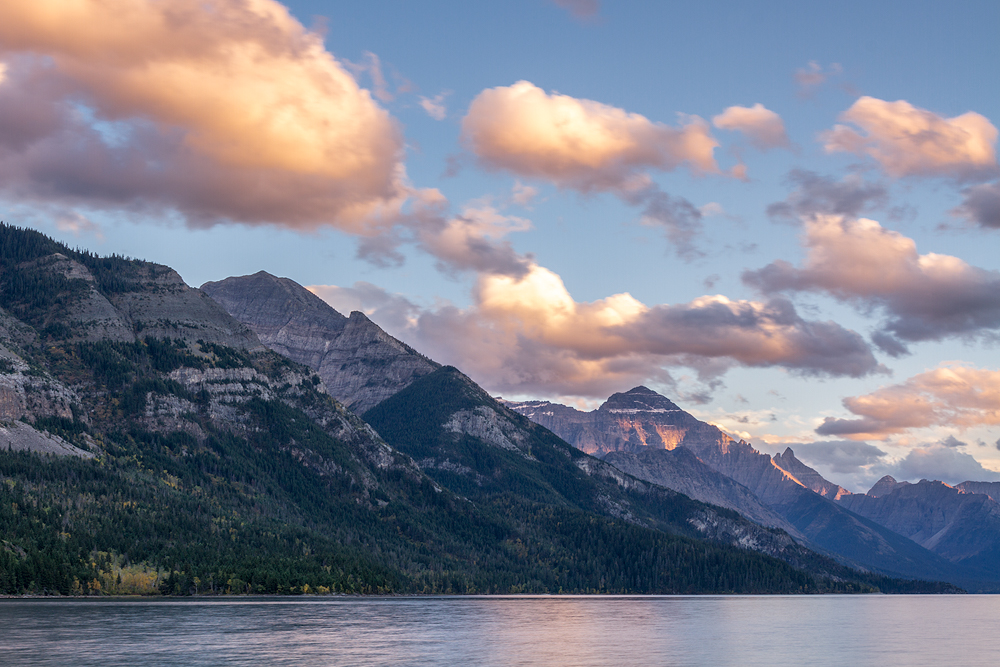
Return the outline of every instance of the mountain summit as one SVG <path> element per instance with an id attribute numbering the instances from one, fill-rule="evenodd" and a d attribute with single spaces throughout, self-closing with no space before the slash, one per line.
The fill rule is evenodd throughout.
<path id="1" fill-rule="evenodd" d="M 252 329 L 267 347 L 315 370 L 323 380 L 331 395 L 359 415 L 441 366 L 386 333 L 361 312 L 355 311 L 346 317 L 296 282 L 261 271 L 255 274 L 206 283 L 201 288 L 235 318 Z"/>

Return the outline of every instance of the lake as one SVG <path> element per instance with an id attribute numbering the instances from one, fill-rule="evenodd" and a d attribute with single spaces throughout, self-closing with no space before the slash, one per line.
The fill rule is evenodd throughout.
<path id="1" fill-rule="evenodd" d="M 967 666 L 1000 664 L 1000 596 L 544 596 L 355 598 L 351 597 L 164 599 L 147 600 L 79 599 L 0 599 L 0 664 L 80 666 L 201 665 L 347 665 L 370 666 L 393 665 L 615 665 L 777 665 L 900 666 L 953 664 Z"/>

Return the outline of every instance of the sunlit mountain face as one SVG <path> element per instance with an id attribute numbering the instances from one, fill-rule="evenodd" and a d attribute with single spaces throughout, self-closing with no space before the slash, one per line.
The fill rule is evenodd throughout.
<path id="1" fill-rule="evenodd" d="M 341 313 L 358 312 L 351 329 L 361 337 L 371 323 L 435 362 L 455 366 L 490 393 L 515 401 L 549 401 L 587 412 L 638 385 L 669 396 L 696 418 L 768 455 L 792 447 L 796 460 L 855 494 L 887 475 L 902 481 L 1000 481 L 1000 374 L 993 345 L 1000 325 L 998 102 L 993 86 L 1000 7 L 986 0 L 967 0 L 942 11 L 914 11 L 910 2 L 842 3 L 834 14 L 819 6 L 745 8 L 728 2 L 675 5 L 533 0 L 458 6 L 454 3 L 186 0 L 164 3 L 141 0 L 7 0 L 0 8 L 0 220 L 42 231 L 67 245 L 168 264 L 191 286 L 263 272 L 304 286 Z M 597 416 L 617 425 L 613 452 L 651 443 L 669 449 L 691 436 L 668 412 L 640 424 L 629 413 L 600 408 Z M 553 415 L 588 429 L 578 414 L 563 411 Z M 365 408 L 385 390 L 368 387 Z M 361 370 L 343 386 L 365 385 Z M 414 361 L 406 373 L 432 370 Z"/>

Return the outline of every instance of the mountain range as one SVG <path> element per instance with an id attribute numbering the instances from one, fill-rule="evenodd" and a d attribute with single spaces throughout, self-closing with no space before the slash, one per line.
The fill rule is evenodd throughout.
<path id="1" fill-rule="evenodd" d="M 666 398 L 642 386 L 612 396 L 596 410 L 588 412 L 545 401 L 505 402 L 510 408 L 543 425 L 572 444 L 641 479 L 679 490 L 696 499 L 730 508 L 761 524 L 779 527 L 816 550 L 857 566 L 909 577 L 938 578 L 957 582 L 976 590 L 997 590 L 1000 504 L 995 501 L 998 484 L 966 482 L 954 488 L 940 482 L 898 483 L 890 477 L 881 479 L 868 494 L 854 494 L 828 480 L 796 458 L 792 449 L 772 457 L 689 415 Z"/>
<path id="2" fill-rule="evenodd" d="M 787 453 L 772 460 L 643 387 L 611 397 L 594 418 L 555 404 L 532 403 L 554 421 L 537 420 L 526 404 L 504 404 L 454 367 L 440 365 L 384 332 L 360 312 L 344 316 L 291 280 L 262 273 L 189 288 L 169 267 L 117 256 L 103 257 L 66 247 L 34 231 L 0 225 L 0 592 L 72 593 L 577 592 L 630 593 L 932 591 L 988 587 L 984 561 L 934 551 L 884 525 L 882 514 L 846 507 L 846 496 Z"/>

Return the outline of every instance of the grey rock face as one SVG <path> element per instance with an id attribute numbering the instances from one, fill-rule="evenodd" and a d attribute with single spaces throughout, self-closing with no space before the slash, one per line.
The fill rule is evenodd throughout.
<path id="1" fill-rule="evenodd" d="M 717 444 L 731 439 L 716 428 L 698 420 L 661 395 L 645 387 L 637 387 L 627 392 L 614 394 L 595 411 L 585 412 L 566 406 L 543 401 L 505 402 L 508 407 L 551 430 L 571 444 L 589 454 L 599 457 L 615 451 L 641 451 L 648 447 L 672 449 L 682 443 L 686 445 L 695 441 Z"/>
<path id="2" fill-rule="evenodd" d="M 37 430 L 24 422 L 15 422 L 7 425 L 0 424 L 0 450 L 17 451 L 28 451 L 59 456 L 73 456 L 86 459 L 92 459 L 95 455 L 91 452 L 79 448 L 57 436 Z"/>
<path id="3" fill-rule="evenodd" d="M 884 475 L 866 494 L 871 497 L 880 497 L 892 492 L 899 484 L 909 484 L 909 482 L 899 482 L 889 475 Z"/>
<path id="4" fill-rule="evenodd" d="M 892 484 L 884 478 L 866 495 L 857 494 L 841 498 L 840 503 L 849 509 L 911 539 L 921 545 L 953 562 L 961 563 L 982 569 L 992 570 L 1000 564 L 1000 505 L 989 495 L 966 492 L 938 481 L 923 480 L 914 484 L 905 482 Z"/>
<path id="5" fill-rule="evenodd" d="M 276 277 L 262 271 L 250 276 L 233 277 L 203 285 L 202 289 L 234 317 L 253 329 L 264 345 L 317 371 L 331 395 L 357 414 L 361 414 L 441 366 L 386 333 L 362 313 L 353 311 L 348 319 L 310 292 L 290 279 Z"/>
<path id="6" fill-rule="evenodd" d="M 611 452 L 604 457 L 604 461 L 633 476 L 674 490 L 700 501 L 734 510 L 761 525 L 780 528 L 802 541 L 804 536 L 786 520 L 764 504 L 745 486 L 707 466 L 685 447 L 678 447 L 672 450 L 650 448 L 637 452 Z"/>

